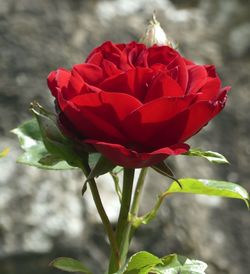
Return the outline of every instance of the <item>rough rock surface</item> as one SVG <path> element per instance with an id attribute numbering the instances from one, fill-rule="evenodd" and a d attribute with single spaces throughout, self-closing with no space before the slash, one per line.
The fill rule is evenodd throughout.
<path id="1" fill-rule="evenodd" d="M 46 267 L 49 261 L 58 256 L 73 256 L 81 259 L 93 267 L 95 273 L 101 273 L 105 267 L 103 262 L 107 260 L 108 247 L 101 227 L 89 194 L 82 198 L 80 194 L 81 188 L 81 174 L 76 171 L 60 172 L 43 171 L 15 164 L 15 159 L 20 152 L 16 139 L 8 132 L 30 116 L 27 110 L 30 102 L 35 99 L 45 106 L 51 107 L 52 99 L 47 89 L 45 79 L 50 71 L 59 67 L 69 67 L 73 64 L 82 62 L 92 48 L 108 39 L 118 42 L 137 40 L 153 10 L 156 9 L 163 28 L 177 41 L 183 54 L 189 58 L 201 63 L 216 63 L 223 82 L 233 86 L 227 106 L 223 113 L 211 123 L 191 141 L 194 146 L 221 152 L 231 160 L 231 166 L 213 166 L 204 160 L 191 159 L 187 161 L 181 156 L 169 160 L 178 177 L 199 177 L 224 179 L 241 183 L 246 189 L 250 190 L 249 178 L 250 140 L 249 92 L 250 50 L 250 2 L 246 0 L 194 0 L 190 1 L 150 0 L 45 0 L 41 1 L 27 0 L 0 0 L 0 149 L 8 146 L 11 150 L 8 157 L 0 160 L 0 273 L 11 274 L 58 273 Z M 242 202 L 188 195 L 173 197 L 167 200 L 160 212 L 160 216 L 147 227 L 141 228 L 132 246 L 132 251 L 146 249 L 160 256 L 172 252 L 176 252 L 206 261 L 209 265 L 207 274 L 248 274 L 250 267 L 250 222 L 249 213 Z M 151 173 L 148 180 L 143 211 L 149 208 L 158 192 L 165 187 L 165 179 Z M 101 178 L 99 183 L 106 207 L 113 220 L 117 214 L 116 200 L 113 200 L 113 188 L 107 178 Z"/>

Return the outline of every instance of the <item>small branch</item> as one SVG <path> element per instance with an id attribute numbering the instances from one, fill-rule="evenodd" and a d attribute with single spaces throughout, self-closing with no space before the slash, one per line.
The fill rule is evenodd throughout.
<path id="1" fill-rule="evenodd" d="M 131 201 L 133 187 L 134 173 L 134 169 L 130 169 L 124 168 L 123 184 L 122 193 L 122 198 L 120 212 L 119 214 L 117 227 L 116 234 L 116 238 L 118 245 L 120 253 L 120 260 L 121 266 L 125 263 L 129 246 L 129 236 L 131 227 L 131 223 L 129 221 L 129 213 Z"/>
<path id="2" fill-rule="evenodd" d="M 105 210 L 102 203 L 98 189 L 96 184 L 95 179 L 91 179 L 89 182 L 90 189 L 96 206 L 98 212 L 104 226 L 106 232 L 108 236 L 112 252 L 114 256 L 115 260 L 114 259 L 117 269 L 119 269 L 120 265 L 119 260 L 120 262 L 120 258 L 119 251 L 117 243 L 113 229 Z M 82 170 L 86 176 L 91 172 L 90 168 L 87 164 L 82 167 Z"/>
<path id="3" fill-rule="evenodd" d="M 119 184 L 119 180 L 118 175 L 112 172 L 110 172 L 110 174 L 114 182 L 115 188 L 115 190 L 118 196 L 120 203 L 121 203 L 122 198 L 122 194 L 121 189 Z"/>
<path id="4" fill-rule="evenodd" d="M 167 191 L 159 195 L 154 207 L 153 208 L 153 209 L 146 214 L 140 217 L 132 216 L 131 217 L 131 221 L 133 224 L 133 228 L 134 230 L 140 226 L 142 224 L 147 224 L 155 218 L 162 203 L 166 197 L 167 196 L 172 194 L 170 193 L 168 193 Z"/>
<path id="5" fill-rule="evenodd" d="M 136 229 L 140 226 L 138 225 L 139 226 L 134 225 L 138 218 L 138 214 L 140 203 L 141 196 L 142 194 L 142 190 L 144 185 L 145 179 L 147 172 L 148 168 L 142 168 L 139 176 L 134 194 L 133 201 L 129 218 L 129 220 L 131 224 L 131 228 L 129 237 L 129 241 L 131 241 Z"/>
<path id="6" fill-rule="evenodd" d="M 147 172 L 148 169 L 146 168 L 142 168 L 137 182 L 136 189 L 135 189 L 133 201 L 130 214 L 133 216 L 137 216 L 139 210 L 140 200 L 142 192 L 142 189 L 144 185 L 145 179 Z"/>

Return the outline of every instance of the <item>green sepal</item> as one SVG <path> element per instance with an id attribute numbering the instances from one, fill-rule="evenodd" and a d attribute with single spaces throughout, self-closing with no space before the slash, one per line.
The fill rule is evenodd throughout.
<path id="1" fill-rule="evenodd" d="M 244 188 L 237 184 L 230 182 L 205 179 L 182 178 L 184 179 L 179 179 L 180 184 L 181 182 L 182 188 L 180 188 L 178 184 L 174 181 L 166 192 L 166 194 L 177 193 L 178 193 L 201 194 L 215 196 L 240 199 L 244 201 L 249 209 L 249 197 L 248 193 Z"/>
<path id="2" fill-rule="evenodd" d="M 95 165 L 92 169 L 89 175 L 88 175 L 86 180 L 85 183 L 88 182 L 92 179 L 99 176 L 107 173 L 113 170 L 116 166 L 117 165 L 111 162 L 111 161 L 104 157 L 105 156 L 100 155 L 99 159 L 96 163 Z"/>
<path id="3" fill-rule="evenodd" d="M 160 174 L 173 180 L 178 183 L 178 184 L 181 188 L 182 186 L 178 179 L 175 178 L 173 173 L 172 171 L 167 164 L 163 161 L 161 162 L 156 164 L 152 166 L 153 169 Z"/>
<path id="4" fill-rule="evenodd" d="M 9 148 L 5 148 L 4 150 L 0 152 L 0 158 L 6 157 L 7 156 L 9 152 Z"/>
<path id="5" fill-rule="evenodd" d="M 157 172 L 164 176 L 171 177 L 175 176 L 174 175 L 172 171 L 168 165 L 163 161 L 161 162 L 156 164 L 151 167 Z"/>
<path id="6" fill-rule="evenodd" d="M 229 164 L 229 161 L 221 154 L 217 152 L 209 151 L 204 151 L 200 149 L 190 149 L 189 151 L 181 155 L 190 156 L 201 157 L 206 159 L 210 162 L 220 164 Z"/>
<path id="7" fill-rule="evenodd" d="M 36 118 L 39 125 L 40 130 L 43 142 L 46 148 L 50 154 L 58 157 L 66 161 L 70 165 L 74 167 L 82 167 L 82 162 L 87 161 L 88 157 L 88 154 L 82 151 L 77 153 L 76 152 L 74 147 L 74 143 L 69 139 L 64 136 L 58 127 L 57 122 L 57 118 L 55 114 L 49 112 L 44 109 L 37 103 L 33 103 L 31 109 Z"/>
<path id="8" fill-rule="evenodd" d="M 88 162 L 90 168 L 93 169 L 99 160 L 101 156 L 101 154 L 99 153 L 91 153 L 90 155 L 89 153 Z"/>
<path id="9" fill-rule="evenodd" d="M 49 265 L 55 268 L 68 272 L 79 272 L 87 274 L 92 274 L 92 272 L 87 268 L 79 261 L 71 258 L 65 257 L 59 257 L 52 261 Z"/>

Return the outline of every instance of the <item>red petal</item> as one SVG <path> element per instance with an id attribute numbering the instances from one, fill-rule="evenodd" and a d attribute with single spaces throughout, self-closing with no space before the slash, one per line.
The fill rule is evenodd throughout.
<path id="1" fill-rule="evenodd" d="M 179 97 L 184 95 L 184 92 L 176 81 L 171 78 L 167 73 L 168 72 L 162 72 L 156 77 L 154 79 L 149 88 L 145 99 L 144 102 L 148 102 L 161 97 Z"/>
<path id="2" fill-rule="evenodd" d="M 113 63 L 105 59 L 104 59 L 102 63 L 102 67 L 104 72 L 107 78 L 108 77 L 109 77 L 113 75 L 121 73 L 122 71 L 118 69 L 116 65 Z"/>
<path id="3" fill-rule="evenodd" d="M 120 50 L 118 46 L 110 41 L 106 41 L 100 46 L 94 49 L 89 55 L 86 60 L 86 62 L 89 62 L 95 53 L 101 52 L 104 58 L 116 64 L 117 65 L 119 65 L 120 61 L 121 50 Z"/>
<path id="4" fill-rule="evenodd" d="M 213 101 L 216 99 L 217 99 L 220 89 L 221 85 L 221 80 L 218 78 L 211 78 L 209 77 L 206 84 L 202 87 L 198 93 L 197 100 L 198 101 Z"/>
<path id="5" fill-rule="evenodd" d="M 148 167 L 153 165 L 162 161 L 170 155 L 176 155 L 184 153 L 189 150 L 189 146 L 185 144 L 177 144 L 173 146 L 169 147 L 162 148 L 149 153 L 139 153 L 135 151 L 118 144 L 107 143 L 94 140 L 86 140 L 83 142 L 94 145 L 95 149 L 100 152 L 114 163 L 121 166 L 128 168 L 137 168 Z"/>
<path id="6" fill-rule="evenodd" d="M 169 64 L 167 65 L 167 69 L 171 71 L 172 70 L 176 70 L 176 77 L 175 79 L 179 84 L 183 91 L 185 91 L 187 87 L 188 80 L 188 76 L 187 67 L 185 61 L 181 55 L 177 55 L 175 59 Z"/>
<path id="7" fill-rule="evenodd" d="M 87 107 L 93 107 L 93 111 L 95 111 L 95 107 L 101 106 L 107 107 L 107 105 L 110 109 L 110 111 L 113 111 L 119 120 L 119 123 L 123 120 L 132 112 L 141 106 L 143 106 L 141 102 L 135 98 L 129 95 L 122 93 L 101 92 L 97 94 L 87 94 L 80 96 L 78 96 L 72 99 L 71 102 L 81 109 Z M 112 118 L 111 112 L 104 116 L 111 122 Z"/>
<path id="8" fill-rule="evenodd" d="M 151 65 L 158 63 L 166 65 L 166 66 L 170 64 L 176 57 L 179 53 L 173 49 L 167 46 L 155 46 L 148 48 L 148 62 L 149 66 L 153 66 Z"/>
<path id="9" fill-rule="evenodd" d="M 62 89 L 62 93 L 64 98 L 67 100 L 68 100 L 82 93 L 84 89 L 85 91 L 86 89 L 86 85 L 84 81 L 80 75 L 75 71 L 73 70 L 71 74 L 71 76 L 68 83 L 68 86 Z"/>
<path id="10" fill-rule="evenodd" d="M 218 114 L 223 107 L 222 105 L 218 103 L 214 104 L 211 103 L 206 101 L 200 101 L 191 106 L 188 111 L 188 119 L 186 123 L 186 127 L 181 136 L 180 137 L 180 142 L 184 142 L 185 141 L 189 138 L 197 133 L 203 127 L 217 114 Z"/>
<path id="11" fill-rule="evenodd" d="M 122 120 L 130 113 L 141 105 L 139 101 L 129 95 L 116 93 L 111 93 L 101 92 L 99 93 L 91 93 L 82 95 L 75 97 L 70 101 L 66 102 L 62 99 L 59 100 L 59 104 L 62 110 L 68 119 L 83 137 L 88 138 L 92 138 L 112 142 L 124 143 L 127 139 L 124 133 L 122 132 L 121 127 Z"/>
<path id="12" fill-rule="evenodd" d="M 204 66 L 207 71 L 208 75 L 208 76 L 213 78 L 217 77 L 216 69 L 214 65 L 206 65 Z"/>
<path id="13" fill-rule="evenodd" d="M 186 91 L 186 94 L 195 93 L 201 89 L 205 84 L 207 81 L 208 77 L 206 69 L 205 70 L 204 66 L 192 65 L 194 66 L 188 66 L 188 83 Z"/>
<path id="14" fill-rule="evenodd" d="M 103 56 L 101 52 L 97 52 L 95 53 L 90 56 L 89 57 L 86 61 L 86 63 L 94 64 L 95 65 L 100 66 L 103 60 Z"/>
<path id="15" fill-rule="evenodd" d="M 153 77 L 155 72 L 149 68 L 145 68 L 137 67 L 138 68 L 128 70 L 127 72 L 122 73 L 118 75 L 116 75 L 105 80 L 100 84 L 100 88 L 107 91 L 112 92 L 123 92 L 131 95 L 137 98 L 142 101 L 143 101 L 145 95 L 148 87 L 147 88 L 148 83 L 150 83 Z"/>
<path id="16" fill-rule="evenodd" d="M 171 48 L 167 46 L 154 46 L 148 49 L 148 63 L 150 67 L 155 64 L 157 63 L 164 64 L 168 70 L 173 70 L 174 68 L 178 68 L 178 71 L 176 79 L 179 84 L 184 91 L 186 90 L 188 76 L 187 74 L 186 61 L 178 52 Z"/>
<path id="17" fill-rule="evenodd" d="M 125 120 L 123 124 L 124 129 L 129 137 L 132 143 L 140 144 L 147 147 L 161 147 L 171 145 L 175 143 L 178 143 L 178 139 L 185 127 L 186 118 L 187 114 L 185 111 L 189 106 L 194 97 L 193 95 L 190 96 L 173 98 L 163 97 L 150 102 L 142 106 L 129 115 Z"/>
<path id="18" fill-rule="evenodd" d="M 101 106 L 96 93 L 89 93 L 91 94 L 78 96 L 83 98 L 84 96 L 85 105 L 80 108 L 68 100 L 63 107 L 63 112 L 64 114 L 82 138 L 94 138 L 103 140 L 107 141 L 118 142 L 124 143 L 125 138 L 121 132 L 111 123 L 107 119 L 106 115 L 111 112 L 107 107 Z M 60 107 L 62 104 L 60 101 Z"/>
<path id="19" fill-rule="evenodd" d="M 47 79 L 48 86 L 51 91 L 52 95 L 56 97 L 58 92 L 58 88 L 61 89 L 65 87 L 67 87 L 69 79 L 71 75 L 72 74 L 68 71 L 62 68 L 60 68 L 56 71 L 52 71 L 49 75 Z"/>
<path id="20" fill-rule="evenodd" d="M 95 85 L 102 81 L 103 79 L 103 72 L 101 68 L 100 67 L 93 64 L 83 63 L 85 64 L 79 64 L 74 66 L 73 69 L 77 71 L 83 79 L 83 80 L 89 84 L 94 85 Z"/>

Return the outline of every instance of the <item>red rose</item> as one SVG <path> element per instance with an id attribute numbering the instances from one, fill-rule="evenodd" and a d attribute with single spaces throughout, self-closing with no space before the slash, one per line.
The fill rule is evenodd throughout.
<path id="1" fill-rule="evenodd" d="M 154 46 L 147 49 L 145 45 L 134 42 L 127 44 L 115 44 L 106 41 L 103 45 L 94 49 L 86 59 L 85 63 L 74 65 L 71 71 L 61 68 L 50 73 L 48 77 L 48 85 L 57 102 L 61 112 L 59 117 L 60 123 L 64 130 L 85 144 L 89 144 L 113 162 L 121 166 L 135 168 L 150 166 L 163 160 L 170 155 L 178 155 L 186 152 L 190 148 L 184 142 L 199 131 L 203 127 L 224 107 L 229 87 L 222 88 L 220 80 L 213 66 L 199 65 L 185 59 L 175 50 L 167 46 Z"/>

